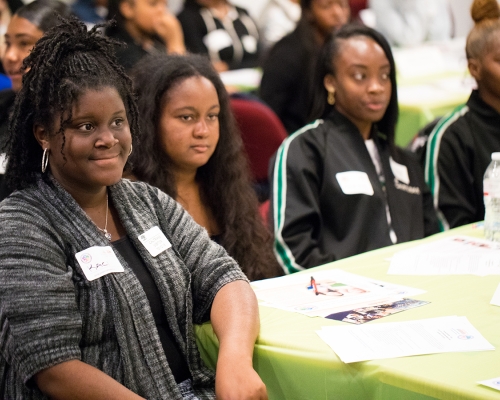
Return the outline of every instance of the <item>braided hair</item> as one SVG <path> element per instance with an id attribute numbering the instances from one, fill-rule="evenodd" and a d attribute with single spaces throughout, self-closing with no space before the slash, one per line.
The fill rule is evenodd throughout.
<path id="1" fill-rule="evenodd" d="M 62 134 L 63 138 L 61 152 L 64 156 L 65 137 L 63 132 L 71 121 L 73 106 L 84 92 L 110 86 L 116 89 L 124 104 L 134 142 L 139 132 L 138 113 L 131 81 L 117 62 L 114 53 L 115 41 L 102 35 L 99 24 L 88 31 L 84 23 L 72 16 L 65 19 L 61 18 L 61 23 L 47 32 L 37 43 L 30 54 L 23 62 L 23 68 L 26 72 L 23 77 L 23 86 L 16 99 L 9 125 L 9 141 L 7 145 L 8 164 L 5 176 L 8 184 L 13 189 L 22 189 L 35 182 L 40 173 L 40 163 L 42 156 L 42 149 L 34 137 L 33 128 L 36 124 L 42 126 L 53 135 Z M 57 117 L 60 124 L 55 123 Z"/>

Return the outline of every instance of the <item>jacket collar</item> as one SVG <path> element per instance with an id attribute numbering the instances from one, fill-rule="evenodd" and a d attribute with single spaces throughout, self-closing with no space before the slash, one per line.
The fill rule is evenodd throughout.
<path id="1" fill-rule="evenodd" d="M 500 114 L 488 104 L 482 100 L 477 90 L 473 90 L 467 102 L 467 106 L 472 110 L 486 119 L 495 119 L 500 120 Z"/>

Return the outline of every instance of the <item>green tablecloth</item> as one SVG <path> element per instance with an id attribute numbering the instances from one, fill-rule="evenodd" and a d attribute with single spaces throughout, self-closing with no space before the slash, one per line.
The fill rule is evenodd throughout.
<path id="1" fill-rule="evenodd" d="M 408 144 L 418 131 L 428 123 L 439 117 L 442 117 L 461 105 L 465 104 L 469 97 L 472 89 L 472 78 L 465 72 L 461 74 L 456 74 L 431 76 L 415 80 L 398 79 L 399 109 L 399 116 L 396 128 L 396 133 L 395 140 L 398 145 L 404 147 Z"/>
<path id="2" fill-rule="evenodd" d="M 344 323 L 321 318 L 312 318 L 298 314 L 260 306 L 261 330 L 254 352 L 254 367 L 267 385 L 270 400 L 341 399 L 427 399 L 431 398 L 450 399 L 500 399 L 500 392 L 477 384 L 476 381 L 500 377 L 500 308 L 489 304 L 494 292 L 500 281 L 500 276 L 479 277 L 475 276 L 398 276 L 386 274 L 389 264 L 388 258 L 396 251 L 414 246 L 426 241 L 439 239 L 446 235 L 459 234 L 482 237 L 482 230 L 466 226 L 419 241 L 388 247 L 325 265 L 314 270 L 337 268 L 361 275 L 426 290 L 427 292 L 414 298 L 430 301 L 431 304 L 370 322 L 370 324 L 412 320 L 453 315 L 465 316 L 496 349 L 495 351 L 437 354 L 345 364 L 335 354 L 314 332 L 326 325 L 346 325 Z M 196 326 L 198 343 L 204 360 L 213 367 L 216 361 L 217 341 L 210 324 Z M 302 273 L 310 274 L 311 270 Z"/>
<path id="3" fill-rule="evenodd" d="M 439 117 L 442 117 L 450 112 L 457 107 L 466 103 L 468 96 L 461 95 L 439 104 L 430 104 L 414 105 L 404 104 L 400 102 L 399 107 L 399 116 L 396 128 L 395 141 L 398 146 L 406 147 L 417 133 L 421 129 L 430 122 Z"/>
<path id="4" fill-rule="evenodd" d="M 475 83 L 468 70 L 465 54 L 465 38 L 456 38 L 448 41 L 420 44 L 422 45 L 403 48 L 392 48 L 396 64 L 399 110 L 399 118 L 396 131 L 395 142 L 401 146 L 406 146 L 416 133 L 428 123 L 438 117 L 442 117 L 458 106 L 466 102 Z"/>

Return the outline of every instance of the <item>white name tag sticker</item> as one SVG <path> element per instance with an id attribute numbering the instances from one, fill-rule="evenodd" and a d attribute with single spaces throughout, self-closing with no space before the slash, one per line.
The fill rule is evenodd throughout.
<path id="1" fill-rule="evenodd" d="M 90 281 L 94 280 L 110 273 L 124 272 L 124 268 L 120 263 L 111 246 L 94 246 L 75 254 L 75 256 L 87 279 Z"/>
<path id="2" fill-rule="evenodd" d="M 347 171 L 347 172 L 336 173 L 336 178 L 344 194 L 348 195 L 359 194 L 373 195 L 374 191 L 368 176 L 365 172 L 359 171 Z"/>
<path id="3" fill-rule="evenodd" d="M 257 40 L 254 36 L 246 35 L 241 38 L 243 46 L 248 53 L 256 53 L 257 49 Z"/>
<path id="4" fill-rule="evenodd" d="M 409 179 L 408 170 L 406 166 L 398 163 L 393 160 L 391 156 L 390 159 L 390 166 L 393 173 L 395 177 L 396 178 L 401 182 L 406 184 L 409 185 L 410 181 Z"/>
<path id="5" fill-rule="evenodd" d="M 139 236 L 138 238 L 147 250 L 148 250 L 152 257 L 156 257 L 157 255 L 171 247 L 171 244 L 163 233 L 157 225 Z"/>
<path id="6" fill-rule="evenodd" d="M 5 153 L 1 153 L 0 156 L 0 174 L 5 174 L 7 163 L 7 157 Z"/>
<path id="7" fill-rule="evenodd" d="M 226 30 L 222 29 L 218 29 L 212 31 L 206 35 L 203 39 L 204 44 L 209 50 L 209 52 L 218 52 L 223 49 L 229 47 L 234 43 L 230 35 Z"/>

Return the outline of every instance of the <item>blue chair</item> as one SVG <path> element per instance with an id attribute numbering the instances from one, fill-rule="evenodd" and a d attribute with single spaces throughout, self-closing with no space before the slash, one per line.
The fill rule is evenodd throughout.
<path id="1" fill-rule="evenodd" d="M 6 89 L 10 89 L 12 86 L 10 79 L 5 75 L 4 74 L 0 74 L 0 90 Z"/>

